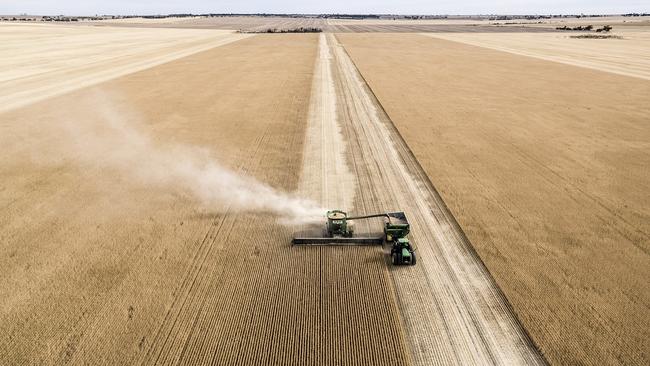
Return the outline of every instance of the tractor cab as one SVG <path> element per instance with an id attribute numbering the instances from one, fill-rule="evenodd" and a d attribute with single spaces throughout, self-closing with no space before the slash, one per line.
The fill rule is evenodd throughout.
<path id="1" fill-rule="evenodd" d="M 416 265 L 416 256 L 407 238 L 399 238 L 393 245 L 391 249 L 391 260 L 392 264 L 397 265 Z"/>

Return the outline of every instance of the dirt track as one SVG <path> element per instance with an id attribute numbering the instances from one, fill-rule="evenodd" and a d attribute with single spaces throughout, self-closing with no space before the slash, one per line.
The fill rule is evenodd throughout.
<path id="1" fill-rule="evenodd" d="M 338 98 L 338 118 L 339 124 L 346 141 L 348 162 L 358 181 L 353 212 L 368 213 L 403 210 L 412 224 L 412 237 L 417 247 L 418 265 L 414 267 L 395 268 L 387 264 L 396 294 L 412 357 L 415 364 L 543 364 L 542 360 L 524 333 L 499 290 L 465 238 L 406 145 L 366 86 L 346 52 L 332 35 L 321 35 L 321 42 L 328 42 L 333 61 L 332 70 Z M 330 176 L 334 182 L 338 176 Z"/>

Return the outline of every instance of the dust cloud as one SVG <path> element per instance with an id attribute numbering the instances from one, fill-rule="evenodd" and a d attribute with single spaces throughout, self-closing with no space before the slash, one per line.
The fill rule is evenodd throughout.
<path id="1" fill-rule="evenodd" d="M 251 177 L 236 173 L 220 164 L 208 150 L 186 145 L 156 143 L 152 138 L 137 128 L 138 122 L 131 111 L 126 111 L 111 102 L 110 96 L 103 93 L 97 93 L 92 97 L 93 117 L 83 121 L 68 117 L 55 124 L 61 127 L 60 140 L 66 146 L 63 153 L 66 161 L 105 171 L 114 171 L 122 175 L 126 183 L 162 188 L 191 197 L 208 212 L 221 212 L 227 209 L 231 212 L 255 212 L 272 214 L 278 217 L 280 223 L 287 224 L 316 222 L 322 219 L 325 210 L 313 201 L 280 191 Z"/>

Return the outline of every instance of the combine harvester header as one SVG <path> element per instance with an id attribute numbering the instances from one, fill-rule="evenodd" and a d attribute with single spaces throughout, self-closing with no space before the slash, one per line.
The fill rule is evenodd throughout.
<path id="1" fill-rule="evenodd" d="M 325 228 L 325 235 L 322 237 L 297 237 L 292 240 L 293 245 L 343 246 L 350 245 L 386 245 L 391 247 L 391 260 L 394 265 L 415 265 L 416 261 L 416 256 L 408 238 L 410 227 L 404 212 L 393 212 L 359 216 L 348 216 L 346 212 L 339 210 L 327 211 L 327 220 Z M 371 237 L 355 237 L 353 228 L 348 221 L 385 217 L 383 236 Z"/>

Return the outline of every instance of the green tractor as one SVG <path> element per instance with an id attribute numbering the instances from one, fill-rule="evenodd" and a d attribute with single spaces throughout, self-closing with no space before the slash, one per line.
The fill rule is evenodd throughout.
<path id="1" fill-rule="evenodd" d="M 391 262 L 395 265 L 416 265 L 416 255 L 407 236 L 410 231 L 410 226 L 403 212 L 395 212 L 389 214 L 384 228 L 385 242 L 391 246 Z"/>

